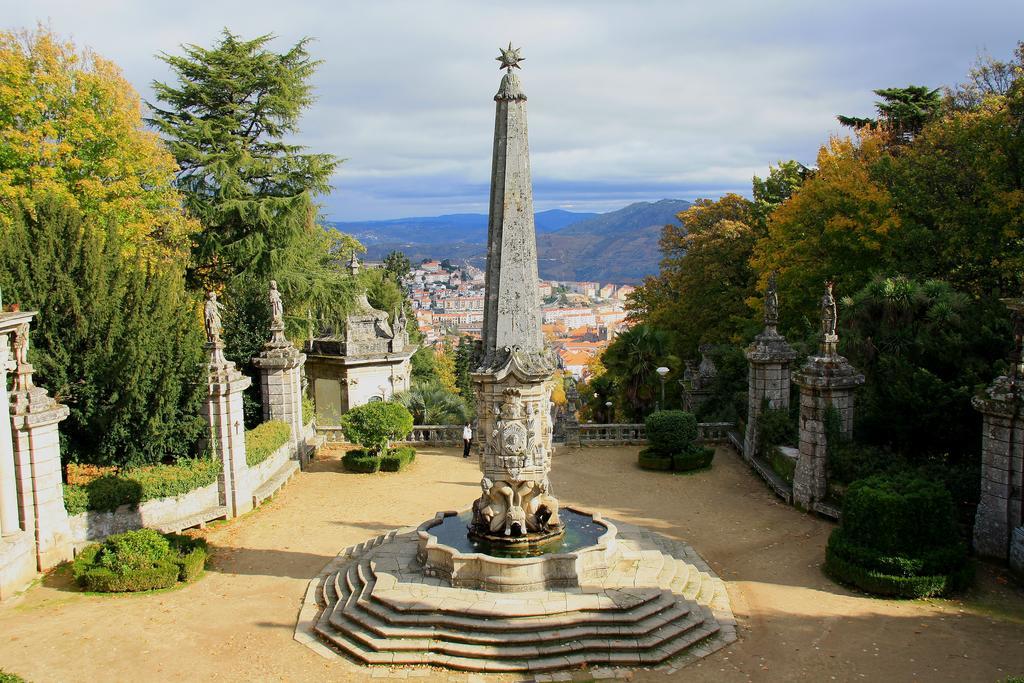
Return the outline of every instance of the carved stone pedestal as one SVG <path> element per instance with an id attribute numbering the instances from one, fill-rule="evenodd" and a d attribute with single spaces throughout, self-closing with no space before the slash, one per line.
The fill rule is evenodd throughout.
<path id="1" fill-rule="evenodd" d="M 758 440 L 759 417 L 764 406 L 774 410 L 788 409 L 790 404 L 790 362 L 795 358 L 796 354 L 784 337 L 772 325 L 758 335 L 745 353 L 749 363 L 748 382 L 748 415 L 743 452 L 743 456 L 748 460 L 755 456 L 759 447 Z"/>
<path id="2" fill-rule="evenodd" d="M 844 357 L 834 354 L 822 356 L 811 356 L 806 364 L 792 377 L 800 389 L 799 456 L 794 474 L 793 487 L 793 502 L 806 509 L 812 509 L 814 503 L 824 500 L 827 490 L 827 464 L 828 444 L 826 428 L 826 417 L 829 410 L 834 408 L 838 412 L 840 436 L 847 438 L 852 436 L 854 409 L 854 390 L 866 380 Z"/>
<path id="3" fill-rule="evenodd" d="M 251 378 L 241 374 L 233 363 L 224 358 L 221 344 L 217 343 L 208 344 L 209 362 L 209 390 L 206 405 L 206 414 L 210 430 L 210 448 L 215 457 L 219 458 L 222 465 L 219 480 L 221 504 L 227 507 L 229 517 L 239 516 L 253 508 L 252 489 L 246 457 L 244 420 L 242 392 L 251 385 Z"/>
<path id="4" fill-rule="evenodd" d="M 279 420 L 288 423 L 291 429 L 291 439 L 294 444 L 300 441 L 303 428 L 302 401 L 302 384 L 303 370 L 306 356 L 295 348 L 284 336 L 283 326 L 272 329 L 272 339 L 268 341 L 260 355 L 254 358 L 253 362 L 260 372 L 263 415 L 264 421 Z"/>
<path id="5" fill-rule="evenodd" d="M 34 538 L 36 567 L 40 572 L 72 558 L 71 532 L 63 498 L 62 474 L 58 424 L 68 416 L 69 409 L 48 396 L 45 389 L 33 385 L 33 368 L 26 360 L 28 340 L 28 324 L 24 323 L 15 334 L 16 366 L 14 388 L 10 395 L 11 435 L 17 495 L 18 514 L 22 529 Z"/>
<path id="6" fill-rule="evenodd" d="M 532 535 L 549 535 L 559 528 L 558 503 L 551 493 L 549 480 L 552 431 L 550 413 L 550 379 L 554 365 L 550 355 L 509 351 L 503 359 L 500 352 L 492 356 L 488 371 L 473 374 L 477 398 L 480 465 L 483 473 L 481 498 L 474 504 L 474 531 L 479 534 L 508 539 L 510 543 L 521 542 L 520 537 Z"/>

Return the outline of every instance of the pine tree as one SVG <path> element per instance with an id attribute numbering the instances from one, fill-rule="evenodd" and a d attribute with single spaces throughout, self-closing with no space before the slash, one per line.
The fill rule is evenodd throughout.
<path id="1" fill-rule="evenodd" d="M 186 207 L 204 226 L 195 237 L 191 282 L 203 286 L 215 286 L 241 274 L 267 279 L 290 265 L 291 252 L 314 239 L 316 209 L 314 197 L 328 192 L 330 178 L 339 162 L 329 154 L 308 154 L 303 147 L 285 142 L 283 138 L 297 132 L 300 113 L 314 100 L 309 80 L 320 62 L 311 58 L 307 50 L 310 39 L 302 39 L 282 55 L 267 49 L 271 34 L 246 41 L 225 29 L 220 40 L 211 48 L 185 44 L 183 56 L 161 55 L 177 77 L 178 84 L 153 83 L 157 99 L 165 108 L 153 106 L 152 122 L 164 136 L 181 169 L 176 181 L 186 198 Z"/>
<path id="2" fill-rule="evenodd" d="M 38 383 L 71 409 L 70 417 L 61 427 L 64 460 L 130 466 L 191 455 L 201 433 L 203 350 L 196 301 L 185 292 L 182 271 L 139 264 L 136 252 L 126 248 L 116 229 L 108 232 L 85 225 L 81 212 L 53 198 L 37 204 L 34 217 L 17 210 L 11 228 L 0 237 L 0 283 L 6 300 L 40 313 L 33 325 L 30 352 Z"/>

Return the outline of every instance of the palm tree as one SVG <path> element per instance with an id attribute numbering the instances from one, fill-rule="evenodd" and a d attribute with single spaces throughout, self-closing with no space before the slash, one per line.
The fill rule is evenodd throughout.
<path id="1" fill-rule="evenodd" d="M 404 406 L 412 413 L 415 425 L 430 425 L 463 424 L 469 420 L 470 412 L 465 402 L 457 395 L 449 391 L 436 382 L 414 384 L 410 390 L 396 395 L 394 399 Z"/>
<path id="2" fill-rule="evenodd" d="M 680 367 L 679 359 L 671 354 L 673 337 L 669 332 L 646 325 L 638 325 L 619 335 L 604 353 L 603 360 L 608 372 L 617 382 L 622 399 L 622 409 L 633 419 L 641 419 L 651 411 L 660 387 L 660 381 L 655 371 L 658 366 Z"/>

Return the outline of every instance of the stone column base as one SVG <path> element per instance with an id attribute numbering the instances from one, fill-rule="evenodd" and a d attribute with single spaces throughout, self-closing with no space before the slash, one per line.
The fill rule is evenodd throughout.
<path id="1" fill-rule="evenodd" d="M 37 560 L 34 550 L 34 543 L 30 534 L 25 531 L 0 538 L 0 600 L 5 600 L 26 587 L 37 576 Z"/>

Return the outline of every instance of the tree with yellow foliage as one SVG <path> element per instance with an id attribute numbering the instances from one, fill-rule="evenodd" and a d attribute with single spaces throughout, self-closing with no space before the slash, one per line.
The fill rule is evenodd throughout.
<path id="1" fill-rule="evenodd" d="M 41 27 L 33 32 L 0 31 L 0 229 L 9 229 L 19 208 L 33 218 L 43 200 L 55 200 L 82 213 L 84 225 L 108 231 L 116 230 L 122 243 L 145 259 L 155 262 L 178 262 L 188 254 L 190 233 L 198 227 L 181 212 L 181 196 L 172 184 L 179 167 L 155 134 L 144 129 L 139 97 L 115 64 L 88 50 L 80 50 Z"/>

